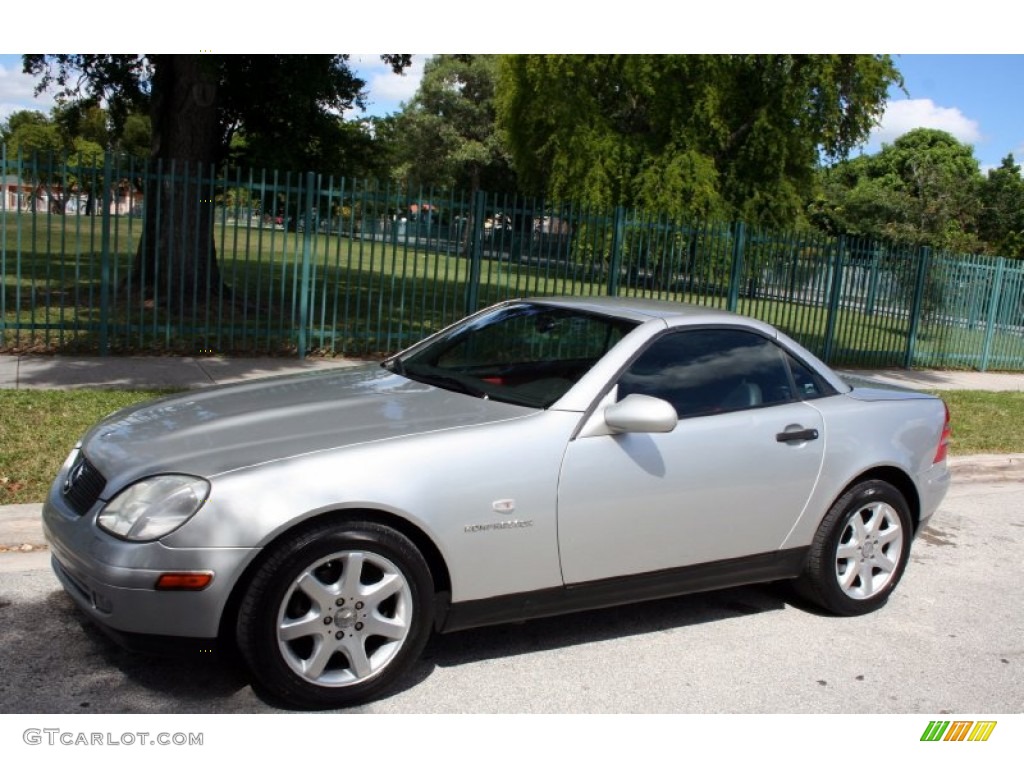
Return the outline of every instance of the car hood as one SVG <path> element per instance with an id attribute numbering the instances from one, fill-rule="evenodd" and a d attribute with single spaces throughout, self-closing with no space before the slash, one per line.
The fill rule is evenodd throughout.
<path id="1" fill-rule="evenodd" d="M 140 477 L 161 472 L 178 472 L 208 477 L 239 468 L 328 449 L 434 431 L 481 424 L 526 416 L 535 410 L 439 389 L 390 373 L 377 365 L 341 371 L 305 373 L 195 391 L 145 403 L 117 412 L 97 424 L 83 439 L 83 450 L 90 461 L 108 480 L 108 494 Z"/>

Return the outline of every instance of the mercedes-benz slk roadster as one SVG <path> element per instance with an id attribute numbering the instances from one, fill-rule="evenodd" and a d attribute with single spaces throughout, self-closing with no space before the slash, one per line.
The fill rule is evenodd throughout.
<path id="1" fill-rule="evenodd" d="M 831 613 L 852 616 L 882 607 L 904 573 L 915 534 L 936 510 L 948 487 L 949 413 L 941 400 L 921 393 L 851 387 L 806 350 L 767 324 L 721 311 L 682 304 L 622 299 L 553 298 L 509 301 L 478 312 L 377 365 L 281 377 L 184 393 L 126 409 L 96 424 L 71 451 L 48 495 L 43 516 L 57 578 L 85 614 L 123 641 L 236 643 L 257 686 L 291 707 L 338 708 L 381 696 L 414 665 L 430 634 L 758 582 L 794 579 L 798 594 Z"/>

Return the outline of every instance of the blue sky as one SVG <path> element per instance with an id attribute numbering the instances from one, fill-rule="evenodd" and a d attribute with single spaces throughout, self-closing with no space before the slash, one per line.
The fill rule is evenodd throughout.
<path id="1" fill-rule="evenodd" d="M 995 166 L 1011 151 L 1018 163 L 1024 159 L 1024 55 L 948 55 L 902 55 L 894 58 L 904 77 L 907 93 L 891 92 L 881 127 L 875 131 L 865 151 L 876 152 L 883 142 L 890 142 L 912 128 L 923 126 L 947 130 L 963 142 L 974 146 L 975 154 L 983 168 Z"/>
<path id="2" fill-rule="evenodd" d="M 897 91 L 891 94 L 882 122 L 863 151 L 876 152 L 883 142 L 890 142 L 906 131 L 923 126 L 946 130 L 972 146 L 983 170 L 997 165 L 1011 151 L 1019 163 L 1024 159 L 1024 54 L 996 55 L 959 54 L 896 55 L 897 66 L 904 75 L 907 93 Z M 394 76 L 375 55 L 353 55 L 353 63 L 367 82 L 369 114 L 385 114 L 398 110 L 401 102 L 411 97 L 422 74 L 424 56 L 416 56 L 412 69 L 405 76 Z M 33 98 L 34 79 L 21 73 L 20 55 L 0 55 L 0 120 L 16 109 L 35 108 L 47 111 L 53 102 L 48 97 Z"/>

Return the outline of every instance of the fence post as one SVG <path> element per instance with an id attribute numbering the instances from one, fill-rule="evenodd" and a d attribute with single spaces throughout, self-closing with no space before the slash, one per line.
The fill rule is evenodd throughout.
<path id="1" fill-rule="evenodd" d="M 727 310 L 734 313 L 737 309 L 743 268 L 745 243 L 745 226 L 743 222 L 736 222 L 733 229 L 732 265 L 727 302 Z"/>
<path id="2" fill-rule="evenodd" d="M 875 243 L 872 243 L 871 263 L 869 277 L 869 281 L 865 305 L 865 312 L 866 316 L 870 317 L 874 316 L 879 278 L 879 264 L 880 256 Z"/>
<path id="3" fill-rule="evenodd" d="M 470 259 L 469 272 L 467 279 L 465 314 L 471 314 L 478 309 L 480 283 L 481 279 L 482 240 L 486 195 L 482 190 L 477 190 L 472 201 L 473 210 L 472 223 L 472 229 L 468 234 L 470 247 L 469 252 Z"/>
<path id="4" fill-rule="evenodd" d="M 913 364 L 917 336 L 920 324 L 923 301 L 927 275 L 930 264 L 931 249 L 927 245 L 921 248 L 914 293 L 910 313 L 910 324 L 908 332 L 908 342 L 904 360 L 904 368 L 911 368 Z"/>
<path id="5" fill-rule="evenodd" d="M 313 172 L 307 172 L 306 179 L 304 222 L 302 244 L 302 257 L 299 317 L 298 344 L 298 359 L 304 359 L 306 352 L 309 318 L 311 270 L 311 239 L 313 235 L 312 211 L 314 203 L 313 191 L 316 177 Z"/>
<path id="6" fill-rule="evenodd" d="M 843 264 L 847 242 L 842 234 L 837 239 L 831 272 L 831 282 L 829 286 L 829 300 L 827 311 L 824 343 L 823 348 L 823 359 L 827 364 L 831 359 L 834 352 L 834 347 L 837 319 L 842 291 Z"/>
<path id="7" fill-rule="evenodd" d="M 100 316 L 99 340 L 100 356 L 109 356 L 109 326 L 110 318 L 111 266 L 110 241 L 112 190 L 112 155 L 108 151 L 104 158 L 104 176 L 102 201 L 101 248 Z"/>
<path id="8" fill-rule="evenodd" d="M 622 249 L 624 244 L 625 228 L 625 210 L 622 206 L 618 206 L 614 209 L 612 240 L 609 255 L 608 272 L 607 295 L 613 297 L 618 295 L 623 257 Z"/>
<path id="9" fill-rule="evenodd" d="M 993 288 L 987 315 L 986 326 L 980 369 L 983 372 L 987 370 L 996 320 L 998 313 L 1001 296 L 1001 288 L 1004 277 L 1004 270 L 1006 261 L 1004 257 L 998 257 L 995 272 Z"/>

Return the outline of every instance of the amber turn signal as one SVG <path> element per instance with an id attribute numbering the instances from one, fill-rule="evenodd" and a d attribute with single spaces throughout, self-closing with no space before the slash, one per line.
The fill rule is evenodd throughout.
<path id="1" fill-rule="evenodd" d="M 156 590 L 175 590 L 198 591 L 205 589 L 213 580 L 213 572 L 185 572 L 183 573 L 166 573 L 159 575 L 155 585 Z"/>

